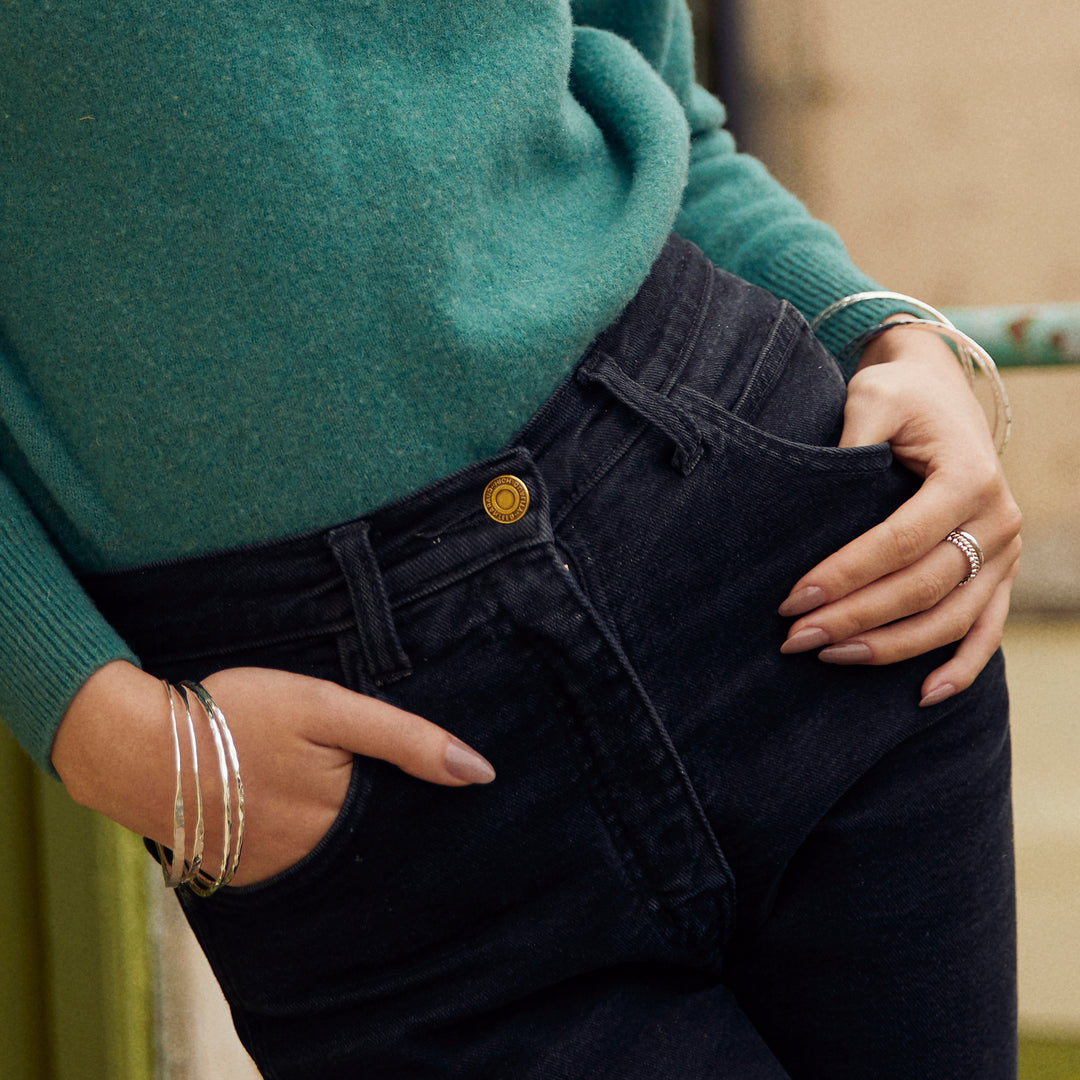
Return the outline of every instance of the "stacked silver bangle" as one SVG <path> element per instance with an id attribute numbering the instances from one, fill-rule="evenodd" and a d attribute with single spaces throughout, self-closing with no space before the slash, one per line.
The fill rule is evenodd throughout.
<path id="1" fill-rule="evenodd" d="M 171 854 L 158 842 L 156 847 L 166 887 L 173 888 L 186 884 L 198 895 L 207 897 L 232 880 L 240 859 L 245 824 L 244 794 L 235 744 L 223 714 L 204 687 L 200 683 L 184 682 L 177 688 L 162 680 L 168 702 L 176 773 L 173 813 L 173 837 Z M 221 862 L 217 875 L 212 877 L 202 867 L 205 833 L 203 799 L 199 765 L 196 729 L 189 694 L 194 697 L 209 727 L 215 747 L 223 802 L 223 844 Z M 190 763 L 194 782 L 196 817 L 191 857 L 186 857 L 187 832 L 183 791 L 183 760 L 176 705 L 178 698 L 183 708 L 190 751 Z"/>
<path id="2" fill-rule="evenodd" d="M 949 341 L 955 348 L 957 356 L 971 381 L 977 367 L 990 383 L 995 402 L 994 437 L 999 454 L 1003 452 L 1009 440 L 1012 424 L 1011 406 L 1003 383 L 992 358 L 980 345 L 953 324 L 944 314 L 923 302 L 903 294 L 885 291 L 867 291 L 842 298 L 824 309 L 811 322 L 811 329 L 815 331 L 828 319 L 851 306 L 868 301 L 891 301 L 920 313 L 920 317 L 892 320 L 875 325 L 854 340 L 844 351 L 840 361 L 845 361 L 855 356 L 874 338 L 898 326 L 911 326 L 929 331 Z"/>

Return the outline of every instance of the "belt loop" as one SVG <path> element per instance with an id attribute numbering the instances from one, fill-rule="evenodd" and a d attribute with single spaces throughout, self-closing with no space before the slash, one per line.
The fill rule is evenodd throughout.
<path id="1" fill-rule="evenodd" d="M 399 640 L 381 572 L 369 539 L 369 527 L 366 521 L 355 521 L 329 531 L 328 543 L 346 581 L 353 607 L 361 653 L 369 676 L 380 684 L 406 677 L 411 673 L 411 663 Z"/>
<path id="2" fill-rule="evenodd" d="M 676 448 L 671 464 L 682 476 L 689 476 L 703 453 L 703 433 L 691 417 L 664 394 L 648 389 L 626 374 L 613 358 L 597 350 L 592 360 L 579 368 L 578 378 L 583 384 L 599 383 L 617 400 L 646 422 L 656 427 L 675 443 Z"/>

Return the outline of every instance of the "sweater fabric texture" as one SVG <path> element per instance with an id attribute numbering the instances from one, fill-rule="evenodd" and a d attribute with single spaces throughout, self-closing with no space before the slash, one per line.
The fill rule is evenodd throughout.
<path id="1" fill-rule="evenodd" d="M 690 19 L 683 0 L 431 0 L 409 6 L 382 0 L 234 0 L 161 6 L 141 0 L 0 0 L 0 715 L 43 769 L 65 706 L 90 673 L 114 658 L 136 659 L 80 590 L 74 573 L 124 567 L 315 529 L 355 517 L 502 447 L 633 295 L 672 229 L 697 244 L 718 265 L 789 299 L 807 315 L 873 283 L 852 266 L 838 238 L 731 142 L 720 104 L 694 84 Z M 821 336 L 836 350 L 884 313 L 868 304 L 830 320 Z"/>

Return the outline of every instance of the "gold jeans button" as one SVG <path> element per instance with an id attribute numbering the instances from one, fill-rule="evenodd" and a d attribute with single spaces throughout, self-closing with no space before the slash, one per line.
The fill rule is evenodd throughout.
<path id="1" fill-rule="evenodd" d="M 484 510 L 492 520 L 504 524 L 511 524 L 521 519 L 527 511 L 530 499 L 527 487 L 519 478 L 511 475 L 501 475 L 490 481 L 486 486 L 483 493 L 483 502 Z"/>

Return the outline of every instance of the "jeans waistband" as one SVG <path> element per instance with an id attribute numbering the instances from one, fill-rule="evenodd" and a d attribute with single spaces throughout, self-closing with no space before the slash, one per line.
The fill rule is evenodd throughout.
<path id="1" fill-rule="evenodd" d="M 672 466 L 685 473 L 694 467 L 701 440 L 688 418 L 665 395 L 695 354 L 704 319 L 716 302 L 717 271 L 692 244 L 672 236 L 623 314 L 596 339 L 574 370 L 500 454 L 475 463 L 363 517 L 311 533 L 85 577 L 83 584 L 102 612 L 147 665 L 201 657 L 388 620 L 389 611 L 523 548 L 551 542 L 558 522 L 603 475 L 606 465 L 648 424 L 660 426 L 674 443 Z M 484 509 L 484 487 L 501 474 L 517 477 L 529 491 L 529 510 L 513 523 L 494 522 Z M 389 677 L 408 669 L 408 660 L 393 648 L 394 634 L 375 633 L 374 673 Z M 731 408 L 740 407 L 736 394 L 746 380 L 733 376 Z M 756 305 L 780 303 L 754 289 Z M 724 363 L 726 358 L 712 355 L 709 363 Z M 613 396 L 626 407 L 612 408 Z"/>

